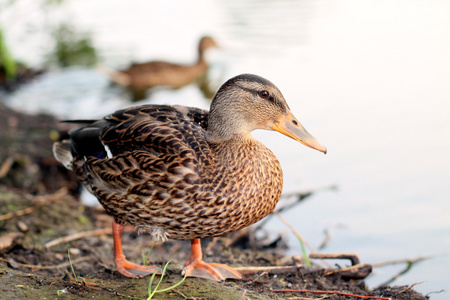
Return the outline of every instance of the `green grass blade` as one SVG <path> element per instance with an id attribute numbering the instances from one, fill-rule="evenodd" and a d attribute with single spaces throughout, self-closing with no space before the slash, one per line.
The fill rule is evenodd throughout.
<path id="1" fill-rule="evenodd" d="M 143 265 L 146 266 L 148 264 L 147 261 L 150 256 L 151 253 L 155 245 L 155 242 L 154 242 L 151 247 L 147 252 L 146 254 L 144 250 L 141 250 L 142 259 L 143 261 Z"/>
<path id="2" fill-rule="evenodd" d="M 152 293 L 152 284 L 155 277 L 160 268 L 158 268 L 155 273 L 153 273 L 150 279 L 148 287 L 148 293 L 149 297 L 146 299 L 151 299 L 153 297 L 154 293 L 153 291 Z"/>
<path id="3" fill-rule="evenodd" d="M 181 281 L 180 281 L 174 285 L 165 289 L 160 290 L 157 292 L 163 292 L 171 290 L 177 287 L 182 284 L 185 280 L 187 276 L 186 271 L 185 274 Z"/>
<path id="4" fill-rule="evenodd" d="M 305 246 L 303 240 L 301 238 L 297 237 L 300 243 L 301 248 L 304 260 L 307 267 L 311 267 L 311 262 Z"/>
<path id="5" fill-rule="evenodd" d="M 166 272 L 166 270 L 168 266 L 171 261 L 170 259 L 165 265 L 162 272 L 161 277 L 154 290 L 151 296 L 152 296 L 156 293 L 159 292 L 158 289 L 158 288 L 162 281 Z"/>
<path id="6" fill-rule="evenodd" d="M 77 280 L 78 282 L 78 278 L 75 273 L 71 259 L 70 254 L 70 249 L 68 249 L 68 257 L 72 272 L 74 276 L 76 282 Z"/>
<path id="7" fill-rule="evenodd" d="M 153 281 L 156 274 L 156 272 L 153 274 L 151 278 L 149 283 L 148 294 L 149 295 L 147 299 L 148 300 L 152 299 L 155 294 L 158 293 L 165 292 L 173 289 L 177 287 L 183 283 L 187 276 L 186 272 L 185 275 L 182 280 L 181 280 L 177 283 L 176 284 L 164 289 L 158 290 L 159 286 L 161 283 L 166 272 L 167 268 L 171 261 L 170 259 L 165 265 L 162 271 L 161 277 L 155 288 L 152 290 L 151 286 Z"/>

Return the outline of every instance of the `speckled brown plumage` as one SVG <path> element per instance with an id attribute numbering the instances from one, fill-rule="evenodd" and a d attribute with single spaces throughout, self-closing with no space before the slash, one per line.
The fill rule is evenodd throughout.
<path id="1" fill-rule="evenodd" d="M 114 157 L 101 159 L 81 156 L 75 157 L 74 166 L 78 175 L 97 197 L 108 213 L 112 215 L 119 224 L 129 223 L 144 231 L 160 233 L 162 228 L 168 238 L 181 239 L 201 238 L 220 235 L 241 229 L 263 218 L 273 210 L 279 199 L 282 187 L 282 173 L 278 161 L 271 151 L 255 140 L 241 144 L 236 142 L 226 147 L 220 143 L 208 145 L 205 136 L 205 128 L 206 122 L 207 112 L 194 109 L 164 106 L 143 106 L 117 112 L 98 123 L 108 125 L 98 132 L 104 144 L 108 146 Z"/>
<path id="2" fill-rule="evenodd" d="M 56 143 L 54 148 L 55 156 L 65 165 L 75 171 L 82 182 L 98 199 L 107 212 L 114 217 L 116 224 L 133 224 L 138 230 L 148 232 L 155 239 L 195 239 L 218 236 L 244 228 L 260 220 L 273 211 L 281 195 L 283 179 L 279 162 L 271 151 L 250 135 L 250 131 L 258 128 L 276 130 L 322 152 L 326 152 L 325 148 L 308 134 L 291 113 L 281 93 L 272 83 L 255 75 L 245 74 L 232 78 L 222 86 L 212 101 L 210 112 L 201 109 L 178 106 L 145 105 L 118 111 L 100 120 L 70 132 L 71 140 Z"/>

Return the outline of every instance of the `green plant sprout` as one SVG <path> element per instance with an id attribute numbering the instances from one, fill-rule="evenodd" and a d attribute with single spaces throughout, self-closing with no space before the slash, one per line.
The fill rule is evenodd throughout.
<path id="1" fill-rule="evenodd" d="M 185 272 L 185 274 L 183 278 L 177 283 L 169 287 L 164 289 L 158 290 L 158 288 L 162 281 L 166 272 L 166 270 L 171 261 L 170 259 L 165 265 L 162 271 L 162 273 L 159 281 L 156 285 L 154 289 L 152 290 L 153 281 L 156 275 L 160 268 L 158 268 L 156 272 L 151 276 L 148 287 L 148 295 L 147 299 L 137 298 L 132 297 L 135 299 L 142 300 L 151 300 L 156 293 L 160 293 L 168 291 L 173 289 L 177 287 L 183 283 L 187 276 Z"/>
<path id="2" fill-rule="evenodd" d="M 298 236 L 296 236 L 300 243 L 301 248 L 305 263 L 307 267 L 311 267 L 311 263 L 309 259 L 308 252 L 307 254 L 306 248 L 304 244 L 303 239 Z"/>
<path id="3" fill-rule="evenodd" d="M 273 215 L 274 214 L 279 217 L 279 218 L 287 227 L 291 229 L 292 232 L 296 237 L 299 240 L 305 264 L 307 267 L 311 267 L 311 263 L 308 256 L 305 245 L 307 243 L 293 226 L 276 211 L 273 211 Z"/>
<path id="4" fill-rule="evenodd" d="M 5 74 L 8 79 L 16 77 L 17 73 L 17 64 L 10 53 L 10 52 L 7 47 L 5 39 L 3 35 L 2 29 L 0 27 L 0 68 L 3 67 Z"/>
<path id="5" fill-rule="evenodd" d="M 68 249 L 68 257 L 71 269 L 74 276 L 76 282 L 78 282 L 78 278 L 82 279 L 84 281 L 86 280 L 82 277 L 78 277 L 75 272 L 73 266 L 70 255 L 70 249 Z"/>
<path id="6" fill-rule="evenodd" d="M 143 250 L 141 250 L 141 252 L 143 264 L 145 267 L 148 264 L 149 258 L 152 251 L 155 245 L 155 243 L 153 243 L 151 247 L 147 252 L 147 253 Z"/>

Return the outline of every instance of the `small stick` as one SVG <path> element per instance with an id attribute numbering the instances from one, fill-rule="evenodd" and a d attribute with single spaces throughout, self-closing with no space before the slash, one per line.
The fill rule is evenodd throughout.
<path id="1" fill-rule="evenodd" d="M 59 244 L 61 244 L 69 242 L 87 237 L 93 236 L 104 235 L 108 235 L 112 234 L 112 228 L 102 228 L 104 229 L 99 229 L 95 230 L 82 232 L 78 233 L 68 236 L 58 238 L 45 244 L 44 247 L 48 249 Z M 125 227 L 125 232 L 129 232 L 134 231 L 134 228 L 130 227 Z"/>
<path id="2" fill-rule="evenodd" d="M 174 292 L 182 297 L 187 300 L 197 300 L 204 299 L 206 298 L 192 297 L 188 297 L 181 292 L 174 289 L 173 289 L 170 291 Z"/>
<path id="3" fill-rule="evenodd" d="M 313 259 L 348 259 L 351 261 L 352 265 L 357 265 L 360 263 L 360 259 L 358 254 L 348 253 L 312 253 L 308 256 Z"/>
<path id="4" fill-rule="evenodd" d="M 304 266 L 300 264 L 299 265 L 291 266 L 273 266 L 253 267 L 241 267 L 233 268 L 237 271 L 243 274 L 243 275 L 247 275 L 254 274 L 260 272 L 267 272 L 276 273 L 281 274 L 279 273 L 293 272 L 297 271 L 300 268 Z"/>
<path id="5" fill-rule="evenodd" d="M 406 267 L 399 272 L 383 283 L 378 286 L 380 287 L 387 286 L 405 274 L 412 268 L 414 264 L 426 259 L 433 257 L 432 255 L 427 255 L 429 256 L 420 256 L 415 258 L 409 259 L 404 259 L 394 260 L 376 263 L 377 264 L 373 264 L 374 267 L 379 267 L 389 265 L 404 263 L 406 263 Z"/>
<path id="6" fill-rule="evenodd" d="M 229 247 L 241 238 L 247 235 L 251 235 L 250 231 L 250 227 L 248 227 L 238 231 L 235 235 L 225 240 L 224 246 L 228 248 Z"/>
<path id="7" fill-rule="evenodd" d="M 17 262 L 13 262 L 6 259 L 0 258 L 0 260 L 7 262 L 11 264 L 16 264 L 23 267 L 34 269 L 42 269 L 40 270 L 49 269 L 54 269 L 63 268 L 80 262 L 87 261 L 93 259 L 90 257 L 83 257 L 76 259 L 71 262 L 62 263 L 57 265 L 49 266 L 42 266 L 34 265 L 22 264 Z"/>
<path id="8" fill-rule="evenodd" d="M 280 213 L 291 208 L 296 206 L 306 198 L 313 194 L 316 191 L 309 191 L 304 193 L 298 192 L 282 194 L 280 198 L 289 198 L 295 196 L 297 199 L 291 203 L 288 204 L 284 206 L 277 208 L 276 212 Z M 270 214 L 260 222 L 255 227 L 256 230 L 260 229 L 269 221 L 272 216 L 273 218 L 273 214 Z"/>
<path id="9" fill-rule="evenodd" d="M 314 248 L 307 242 L 291 224 L 276 211 L 273 211 L 273 215 L 274 214 L 279 217 L 282 222 L 289 228 L 291 229 L 291 230 L 301 242 L 301 246 L 304 257 L 305 262 L 308 267 L 310 266 L 310 261 L 305 249 L 304 246 L 305 244 L 309 249 L 311 253 L 311 254 L 316 252 Z M 325 261 L 323 262 L 328 265 L 330 265 Z"/>
<path id="10" fill-rule="evenodd" d="M 214 248 L 217 243 L 219 239 L 222 239 L 219 237 L 214 237 L 211 242 L 210 242 L 205 250 L 205 253 L 207 253 L 212 249 Z"/>
<path id="11" fill-rule="evenodd" d="M 422 282 L 416 282 L 418 283 L 414 283 L 410 285 L 410 286 L 399 292 L 399 294 L 403 293 L 411 289 L 415 286 L 424 283 Z"/>
<path id="12" fill-rule="evenodd" d="M 381 267 L 390 265 L 406 263 L 409 264 L 413 264 L 419 262 L 423 260 L 429 259 L 434 257 L 434 255 L 423 255 L 425 256 L 420 256 L 413 258 L 407 258 L 403 259 L 393 260 L 384 261 L 372 264 L 373 267 Z"/>
<path id="13" fill-rule="evenodd" d="M 0 178 L 4 178 L 7 175 L 11 168 L 14 162 L 14 158 L 10 156 L 3 161 L 3 163 L 0 168 Z"/>
<path id="14" fill-rule="evenodd" d="M 338 291 L 334 291 L 314 290 L 274 290 L 271 292 L 280 293 L 286 293 L 284 292 L 293 293 L 304 293 L 325 294 L 333 294 L 343 296 L 348 296 L 357 298 L 362 299 L 369 299 L 390 300 L 398 300 L 400 299 L 388 298 L 384 297 L 368 296 L 359 295 L 348 293 Z"/>
<path id="15" fill-rule="evenodd" d="M 112 234 L 112 228 L 103 228 L 105 229 L 101 229 L 95 230 L 82 232 L 78 233 L 68 236 L 58 238 L 45 244 L 44 247 L 48 249 L 56 245 L 65 243 L 79 239 L 91 236 L 95 236 L 107 234 Z"/>
<path id="16" fill-rule="evenodd" d="M 332 186 L 327 186 L 319 188 L 316 190 L 303 192 L 283 193 L 280 198 L 287 198 L 296 197 L 297 199 L 291 203 L 289 203 L 286 205 L 278 207 L 276 211 L 279 213 L 284 212 L 282 211 L 288 210 L 296 206 L 308 197 L 312 195 L 317 192 L 325 190 L 338 190 L 337 186 L 331 185 Z M 269 214 L 269 215 L 259 222 L 257 226 L 255 226 L 255 229 L 259 229 L 263 227 L 270 219 L 273 215 L 274 214 Z"/>
<path id="17" fill-rule="evenodd" d="M 331 235 L 329 230 L 327 229 L 325 229 L 324 233 L 324 237 L 321 243 L 319 244 L 318 249 L 320 250 L 325 248 L 331 239 Z"/>
<path id="18" fill-rule="evenodd" d="M 282 222 L 293 232 L 296 237 L 304 243 L 309 249 L 311 253 L 315 253 L 316 252 L 312 246 L 306 241 L 292 225 L 283 217 L 276 211 L 273 211 L 273 215 L 274 214 L 279 217 Z"/>
<path id="19" fill-rule="evenodd" d="M 185 299 L 188 299 L 188 297 L 186 296 L 181 292 L 174 289 L 171 291 L 174 292 L 179 295 Z"/>
<path id="20" fill-rule="evenodd" d="M 259 275 L 255 278 L 249 281 L 254 282 L 255 282 L 261 277 L 268 274 L 266 271 L 261 272 L 263 273 L 257 274 Z"/>
<path id="21" fill-rule="evenodd" d="M 53 194 L 44 196 L 35 196 L 31 198 L 38 200 L 37 201 L 37 203 L 30 207 L 20 210 L 8 213 L 4 215 L 0 216 L 0 221 L 2 221 L 14 218 L 20 216 L 32 213 L 34 211 L 41 206 L 47 203 L 59 198 L 63 195 L 67 193 L 67 189 L 65 188 L 61 188 L 61 189 L 57 191 Z"/>
<path id="22" fill-rule="evenodd" d="M 68 188 L 64 187 L 56 191 L 55 193 L 46 195 L 31 196 L 31 199 L 39 203 L 42 202 L 49 202 L 57 200 L 67 194 L 67 189 Z"/>
<path id="23" fill-rule="evenodd" d="M 25 209 L 12 212 L 8 213 L 4 215 L 0 216 L 0 221 L 2 221 L 14 218 L 20 216 L 32 213 L 34 211 L 41 206 L 44 205 L 44 202 L 40 202 L 42 203 L 38 203 L 30 207 L 25 208 Z"/>
<path id="24" fill-rule="evenodd" d="M 337 273 L 342 274 L 340 275 L 344 278 L 351 279 L 363 279 L 367 277 L 372 271 L 372 266 L 368 264 L 360 264 L 356 265 L 353 265 L 353 266 L 341 269 L 328 269 L 324 276 L 328 276 Z"/>

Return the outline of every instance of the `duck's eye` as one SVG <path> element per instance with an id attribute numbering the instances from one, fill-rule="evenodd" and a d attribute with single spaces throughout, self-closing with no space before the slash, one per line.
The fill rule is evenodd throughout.
<path id="1" fill-rule="evenodd" d="M 259 92 L 259 96 L 264 99 L 270 98 L 269 97 L 270 95 L 268 91 L 266 90 L 261 91 Z"/>

